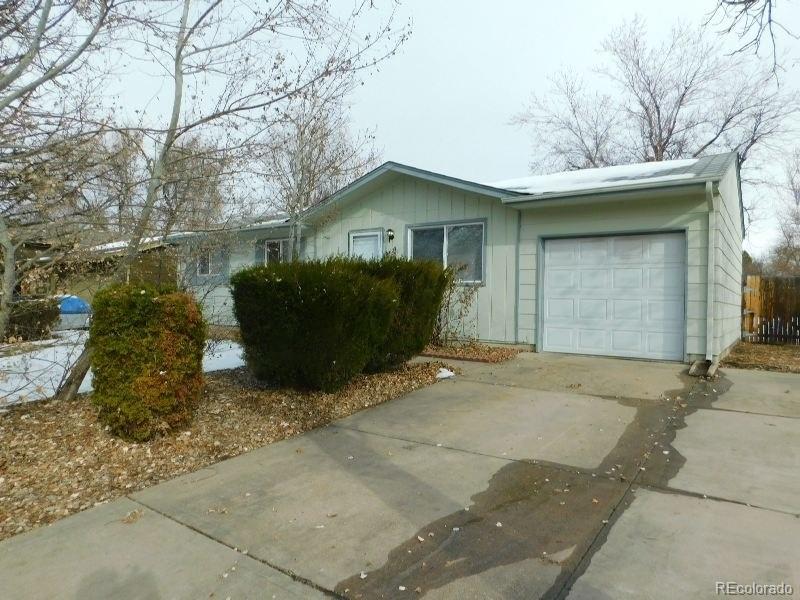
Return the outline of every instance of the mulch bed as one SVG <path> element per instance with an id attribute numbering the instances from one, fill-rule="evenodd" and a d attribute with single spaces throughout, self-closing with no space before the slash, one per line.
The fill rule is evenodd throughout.
<path id="1" fill-rule="evenodd" d="M 183 431 L 144 443 L 127 442 L 112 436 L 98 423 L 89 395 L 82 396 L 70 402 L 46 401 L 19 406 L 0 416 L 0 540 L 176 476 L 320 426 L 436 382 L 436 375 L 442 363 L 406 364 L 388 373 L 359 376 L 341 391 L 332 394 L 266 388 L 253 379 L 244 368 L 208 374 L 206 389 L 192 425 Z"/>
<path id="2" fill-rule="evenodd" d="M 800 373 L 800 345 L 774 345 L 739 342 L 722 362 L 723 367 L 727 366 L 737 368 Z"/>
<path id="3" fill-rule="evenodd" d="M 496 346 L 478 343 L 467 343 L 450 346 L 441 346 L 429 345 L 421 355 L 430 357 L 492 363 L 498 363 L 508 361 L 524 350 L 518 347 L 504 346 Z"/>

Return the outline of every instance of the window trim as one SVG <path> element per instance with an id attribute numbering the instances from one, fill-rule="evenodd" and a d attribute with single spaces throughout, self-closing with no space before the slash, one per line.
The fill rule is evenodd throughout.
<path id="1" fill-rule="evenodd" d="M 266 265 L 269 263 L 268 259 L 267 244 L 273 242 L 278 242 L 280 245 L 280 250 L 281 258 L 279 262 L 287 262 L 291 259 L 284 258 L 289 256 L 290 250 L 289 246 L 290 242 L 290 238 L 276 238 L 272 239 L 263 239 L 259 241 L 263 246 L 263 260 L 262 265 Z M 284 244 L 286 244 L 286 248 L 284 248 Z"/>
<path id="2" fill-rule="evenodd" d="M 378 258 L 382 257 L 384 254 L 384 241 L 385 233 L 383 228 L 373 228 L 369 229 L 361 229 L 348 231 L 348 256 L 353 257 L 353 241 L 355 237 L 360 237 L 377 236 L 378 240 Z"/>
<path id="3" fill-rule="evenodd" d="M 449 227 L 473 225 L 480 225 L 482 229 L 481 250 L 481 267 L 480 280 L 457 280 L 460 285 L 473 285 L 482 286 L 486 285 L 486 235 L 487 223 L 486 219 L 468 219 L 464 220 L 445 221 L 433 223 L 425 223 L 417 225 L 408 225 L 406 239 L 406 255 L 409 259 L 413 259 L 413 232 L 416 230 L 443 228 L 444 232 L 442 259 L 443 266 L 447 268 L 448 232 Z"/>
<path id="4" fill-rule="evenodd" d="M 195 272 L 197 277 L 213 277 L 221 274 L 221 268 L 218 272 L 214 270 L 214 251 L 210 248 L 205 248 L 200 250 L 195 260 Z M 201 272 L 200 266 L 201 260 L 206 255 L 208 259 L 208 272 Z"/>

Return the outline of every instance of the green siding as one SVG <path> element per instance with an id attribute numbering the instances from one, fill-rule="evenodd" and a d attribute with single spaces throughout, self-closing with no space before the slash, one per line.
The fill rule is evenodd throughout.
<path id="1" fill-rule="evenodd" d="M 399 176 L 369 192 L 354 196 L 341 202 L 319 218 L 320 222 L 313 234 L 317 257 L 348 253 L 349 231 L 373 228 L 393 229 L 395 233 L 394 241 L 384 240 L 384 251 L 394 251 L 403 256 L 407 256 L 407 228 L 414 225 L 475 219 L 485 221 L 485 283 L 479 290 L 470 318 L 471 326 L 464 334 L 474 335 L 483 340 L 515 342 L 516 260 L 517 210 L 502 205 L 499 200 L 406 176 Z"/>

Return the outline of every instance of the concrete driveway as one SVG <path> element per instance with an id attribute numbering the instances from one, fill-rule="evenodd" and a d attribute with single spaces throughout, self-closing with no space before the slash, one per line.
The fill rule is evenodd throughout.
<path id="1" fill-rule="evenodd" d="M 698 381 L 683 374 L 683 365 L 543 354 L 524 354 L 504 365 L 458 363 L 464 374 L 302 436 L 277 443 L 0 543 L 0 597 L 53 598 L 477 598 L 716 598 L 718 582 L 792 586 L 790 597 L 800 598 L 800 376 L 726 369 L 717 382 Z M 139 517 L 123 523 L 123 517 L 136 509 Z"/>

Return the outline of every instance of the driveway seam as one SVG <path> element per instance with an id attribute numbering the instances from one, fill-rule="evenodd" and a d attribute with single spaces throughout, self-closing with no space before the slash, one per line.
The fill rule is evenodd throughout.
<path id="1" fill-rule="evenodd" d="M 698 410 L 714 411 L 735 413 L 749 415 L 785 419 L 800 420 L 800 416 L 782 415 L 752 411 L 743 410 L 731 408 L 719 407 L 709 406 L 711 407 L 697 407 Z"/>
<path id="2" fill-rule="evenodd" d="M 203 536 L 208 539 L 232 550 L 244 557 L 250 558 L 278 572 L 287 576 L 296 582 L 311 588 L 329 597 L 341 600 L 346 600 L 346 598 L 306 578 L 299 575 L 288 569 L 281 567 L 250 553 L 243 553 L 239 548 L 209 534 L 201 529 L 183 521 L 144 502 L 127 494 L 125 498 L 140 505 L 149 510 L 186 528 Z"/>

